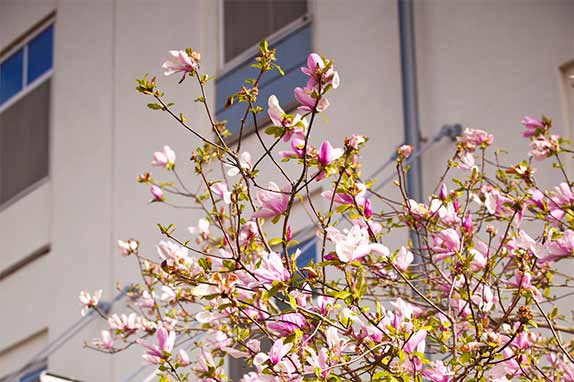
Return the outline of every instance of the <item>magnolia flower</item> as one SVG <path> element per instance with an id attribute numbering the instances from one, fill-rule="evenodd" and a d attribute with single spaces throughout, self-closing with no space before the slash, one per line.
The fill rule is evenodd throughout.
<path id="1" fill-rule="evenodd" d="M 461 136 L 457 138 L 460 145 L 467 151 L 474 152 L 478 147 L 491 145 L 494 141 L 493 135 L 486 132 L 482 130 L 466 128 Z"/>
<path id="2" fill-rule="evenodd" d="M 210 190 L 216 195 L 223 199 L 224 203 L 226 204 L 230 204 L 231 202 L 231 193 L 228 188 L 226 183 L 221 182 L 216 182 L 210 186 Z"/>
<path id="3" fill-rule="evenodd" d="M 138 241 L 133 239 L 130 239 L 126 241 L 120 240 L 118 240 L 118 246 L 122 251 L 122 255 L 125 256 L 129 256 L 130 254 L 137 253 L 139 247 L 139 243 Z"/>
<path id="4" fill-rule="evenodd" d="M 528 155 L 536 160 L 540 161 L 545 159 L 552 154 L 560 152 L 559 135 L 550 135 L 550 137 L 543 136 L 541 135 L 531 141 L 530 144 L 531 149 Z"/>
<path id="5" fill-rule="evenodd" d="M 430 365 L 426 368 L 422 372 L 424 376 L 428 378 L 432 382 L 450 382 L 454 381 L 454 372 L 447 366 L 445 366 L 443 362 L 439 360 L 434 360 L 436 361 L 431 361 Z"/>
<path id="6" fill-rule="evenodd" d="M 290 187 L 286 186 L 282 192 L 275 182 L 269 182 L 266 190 L 258 190 L 256 195 L 258 204 L 260 208 L 251 216 L 254 218 L 271 218 L 282 214 L 287 210 L 289 202 L 289 195 Z"/>
<path id="7" fill-rule="evenodd" d="M 164 327 L 159 327 L 156 331 L 156 335 L 158 343 L 156 344 L 146 342 L 140 339 L 136 340 L 137 343 L 143 346 L 147 349 L 146 354 L 143 355 L 144 360 L 151 364 L 155 365 L 160 364 L 162 360 L 167 358 L 172 351 L 175 343 L 176 333 L 172 331 L 168 332 Z"/>
<path id="8" fill-rule="evenodd" d="M 402 271 L 406 271 L 409 266 L 413 261 L 414 260 L 414 256 L 412 252 L 407 249 L 406 247 L 402 246 L 396 256 L 394 263 L 397 268 Z"/>
<path id="9" fill-rule="evenodd" d="M 187 366 L 191 364 L 191 362 L 188 354 L 184 349 L 180 349 L 176 357 L 176 361 L 182 366 Z"/>
<path id="10" fill-rule="evenodd" d="M 175 167 L 176 153 L 168 146 L 166 144 L 163 148 L 163 151 L 158 151 L 153 154 L 153 158 L 152 165 L 165 168 L 169 171 Z"/>
<path id="11" fill-rule="evenodd" d="M 165 198 L 162 188 L 154 184 L 150 186 L 150 191 L 153 197 L 153 199 L 149 202 L 161 202 L 165 200 Z"/>
<path id="12" fill-rule="evenodd" d="M 404 159 L 408 158 L 411 154 L 413 150 L 413 146 L 409 145 L 403 145 L 398 148 L 397 152 L 400 159 Z"/>
<path id="13" fill-rule="evenodd" d="M 210 224 L 208 220 L 203 218 L 200 218 L 196 227 L 188 227 L 188 231 L 192 234 L 207 235 L 205 236 L 209 235 L 209 230 Z"/>
<path id="14" fill-rule="evenodd" d="M 535 136 L 539 133 L 542 132 L 545 128 L 543 122 L 535 118 L 528 116 L 526 116 L 522 119 L 521 124 L 527 129 L 523 132 L 523 136 L 527 138 Z"/>
<path id="15" fill-rule="evenodd" d="M 311 88 L 319 86 L 319 78 L 321 78 L 321 88 L 329 84 L 335 89 L 340 85 L 340 79 L 338 73 L 331 68 L 327 72 L 320 76 L 320 72 L 324 70 L 325 64 L 323 60 L 319 54 L 315 53 L 310 53 L 307 58 L 307 67 L 301 67 L 301 71 L 309 77 L 307 84 L 307 88 Z"/>
<path id="16" fill-rule="evenodd" d="M 113 349 L 114 342 L 111 333 L 107 330 L 102 330 L 100 333 L 100 338 L 94 340 L 94 344 L 95 346 L 108 351 Z"/>
<path id="17" fill-rule="evenodd" d="M 243 171 L 247 171 L 247 172 L 251 171 L 253 165 L 252 162 L 251 154 L 248 152 L 242 152 L 240 155 L 239 161 L 239 165 Z M 230 168 L 227 172 L 227 175 L 231 177 L 236 175 L 240 173 L 240 168 L 239 168 L 235 165 L 225 165 Z"/>
<path id="18" fill-rule="evenodd" d="M 283 338 L 280 338 L 273 344 L 268 354 L 262 353 L 257 354 L 254 359 L 253 364 L 258 367 L 268 360 L 270 361 L 271 365 L 278 365 L 289 352 L 293 345 L 292 343 L 284 344 L 283 342 Z"/>
<path id="19" fill-rule="evenodd" d="M 101 298 L 103 292 L 102 289 L 100 289 L 95 291 L 92 295 L 85 291 L 81 291 L 79 297 L 79 299 L 83 307 L 81 311 L 81 315 L 84 316 L 86 315 L 90 308 L 96 307 L 98 303 Z"/>
<path id="20" fill-rule="evenodd" d="M 328 362 L 329 358 L 326 348 L 320 348 L 318 355 L 313 348 L 309 347 L 307 351 L 310 355 L 305 359 L 310 366 L 310 368 L 306 368 L 306 372 L 312 374 L 314 373 L 315 369 L 321 370 L 321 377 L 327 379 L 331 371 L 328 366 Z"/>
<path id="21" fill-rule="evenodd" d="M 283 141 L 287 142 L 291 139 L 293 135 L 302 137 L 305 133 L 307 128 L 307 121 L 298 114 L 297 114 L 292 118 L 282 109 L 276 96 L 275 95 L 271 95 L 268 100 L 268 114 L 272 122 L 276 126 L 281 126 L 288 128 L 283 137 Z"/>
<path id="22" fill-rule="evenodd" d="M 114 314 L 108 318 L 108 324 L 110 328 L 115 330 L 126 331 L 132 333 L 141 328 L 142 326 L 142 319 L 136 313 L 132 313 L 128 316 L 124 314 L 118 315 L 119 314 Z"/>
<path id="23" fill-rule="evenodd" d="M 287 313 L 279 316 L 276 321 L 268 322 L 267 326 L 271 331 L 276 332 L 281 336 L 284 337 L 288 336 L 292 334 L 297 330 L 302 330 L 308 326 L 304 316 L 299 313 Z"/>
<path id="24" fill-rule="evenodd" d="M 422 329 L 410 337 L 408 341 L 404 344 L 403 350 L 407 353 L 414 353 L 412 352 L 424 353 L 425 347 L 425 339 L 427 335 L 427 330 Z"/>
<path id="25" fill-rule="evenodd" d="M 292 140 L 290 144 L 292 151 L 281 151 L 278 153 L 281 157 L 286 158 L 300 158 L 302 159 L 305 155 L 305 138 L 298 136 Z M 311 145 L 307 145 L 307 151 L 311 150 Z"/>
<path id="26" fill-rule="evenodd" d="M 296 87 L 294 90 L 294 95 L 296 99 L 300 104 L 299 110 L 302 112 L 311 112 L 314 110 L 319 113 L 324 111 L 330 106 L 329 102 L 326 98 L 322 97 L 318 99 L 312 97 L 313 89 L 307 88 Z"/>
<path id="27" fill-rule="evenodd" d="M 380 243 L 369 243 L 369 235 L 367 229 L 355 225 L 349 230 L 344 230 L 342 234 L 339 230 L 332 226 L 327 228 L 327 238 L 334 243 L 336 248 L 335 250 L 337 258 L 344 263 L 350 262 L 354 260 L 358 260 L 367 255 L 373 252 L 385 257 L 389 256 L 389 249 Z"/>
<path id="28" fill-rule="evenodd" d="M 271 251 L 268 255 L 263 255 L 261 261 L 261 265 L 253 272 L 258 278 L 270 283 L 274 281 L 282 281 L 286 282 L 290 279 L 290 275 L 288 270 L 283 266 L 283 262 L 279 254 Z"/>
<path id="29" fill-rule="evenodd" d="M 472 297 L 472 301 L 477 305 L 482 312 L 487 312 L 491 310 L 494 306 L 494 304 L 497 300 L 491 288 L 487 285 L 482 285 L 479 292 L 474 294 Z"/>
<path id="30" fill-rule="evenodd" d="M 322 166 L 326 166 L 338 159 L 343 155 L 344 151 L 342 148 L 334 148 L 327 139 L 321 145 L 318 159 Z"/>
<path id="31" fill-rule="evenodd" d="M 166 61 L 162 65 L 163 70 L 165 68 L 164 75 L 168 76 L 175 73 L 180 72 L 189 73 L 193 72 L 197 69 L 199 58 L 200 57 L 198 53 L 192 54 L 191 58 L 184 50 L 171 50 L 169 53 L 172 57 Z"/>

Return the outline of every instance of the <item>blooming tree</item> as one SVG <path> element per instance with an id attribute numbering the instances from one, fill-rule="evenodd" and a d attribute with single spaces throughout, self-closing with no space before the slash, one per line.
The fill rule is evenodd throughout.
<path id="1" fill-rule="evenodd" d="M 84 311 L 94 309 L 106 319 L 108 327 L 90 347 L 112 353 L 139 344 L 146 362 L 157 366 L 161 381 L 228 382 L 224 361 L 229 358 L 243 359 L 248 368 L 241 381 L 434 381 L 574 381 L 574 328 L 571 317 L 558 311 L 555 304 L 568 294 L 572 277 L 563 269 L 574 250 L 574 194 L 562 161 L 570 152 L 566 141 L 551 132 L 551 119 L 525 117 L 523 135 L 531 147 L 529 158 L 514 165 L 503 164 L 500 153 L 490 148 L 495 138 L 483 130 L 465 129 L 429 200 L 412 200 L 407 193 L 405 183 L 412 146 L 401 146 L 397 152 L 395 185 L 399 196 L 396 201 L 371 189 L 374 181 L 361 172 L 360 156 L 368 138 L 353 134 L 341 142 L 324 141 L 317 147 L 310 142 L 311 133 L 321 128 L 318 116 L 331 106 L 326 95 L 339 87 L 339 78 L 332 61 L 312 52 L 301 71 L 309 78 L 305 86 L 293 89 L 299 108 L 287 113 L 274 95 L 269 98 L 267 109 L 255 105 L 260 81 L 269 71 L 282 71 L 275 61 L 275 51 L 262 42 L 255 64 L 258 76 L 247 80 L 241 90 L 229 97 L 228 105 L 240 103 L 246 108 L 233 144 L 223 122 L 215 120 L 206 97 L 206 83 L 213 79 L 200 71 L 200 54 L 191 50 L 169 52 L 172 58 L 164 63 L 165 75 L 179 74 L 181 81 L 196 81 L 199 97 L 195 100 L 204 106 L 211 126 L 208 136 L 190 127 L 158 87 L 155 78 L 138 80 L 137 90 L 153 100 L 148 107 L 167 113 L 199 142 L 188 164 L 176 160 L 176 153 L 168 146 L 153 154 L 152 165 L 160 168 L 167 180 L 158 180 L 147 172 L 137 179 L 151 188 L 152 203 L 169 204 L 181 198 L 192 200 L 204 214 L 188 232 L 177 231 L 173 225 L 158 225 L 165 240 L 157 244 L 157 254 L 139 252 L 139 242 L 133 239 L 118 242 L 123 256 L 135 258 L 141 269 L 143 284 L 129 287 L 130 313 L 108 315 L 98 306 L 102 291 L 80 294 Z M 302 246 L 293 236 L 293 210 L 305 205 L 310 215 L 320 254 L 317 259 L 306 264 L 299 262 Z M 536 182 L 534 163 L 551 160 L 556 172 L 556 187 L 545 188 Z M 257 158 L 242 150 L 247 127 L 252 125 L 264 155 Z M 193 193 L 176 172 L 186 167 L 195 174 L 201 186 Z M 388 233 L 401 230 L 411 235 L 400 247 L 388 248 Z M 261 163 L 268 163 L 274 181 L 262 183 Z M 323 205 L 309 191 L 322 183 Z M 271 127 L 259 126 L 267 113 Z"/>

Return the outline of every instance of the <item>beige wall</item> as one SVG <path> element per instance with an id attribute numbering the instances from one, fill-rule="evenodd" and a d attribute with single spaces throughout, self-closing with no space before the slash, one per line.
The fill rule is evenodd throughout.
<path id="1" fill-rule="evenodd" d="M 178 153 L 178 169 L 184 178 L 193 179 L 186 159 L 196 141 L 163 113 L 146 109 L 147 99 L 134 91 L 135 79 L 144 73 L 157 74 L 162 88 L 177 101 L 176 108 L 190 117 L 192 125 L 208 132 L 209 126 L 195 99 L 198 89 L 189 81 L 178 87 L 176 77 L 163 78 L 160 67 L 169 49 L 191 47 L 202 52 L 204 71 L 217 74 L 219 47 L 218 1 L 174 1 L 0 0 L 0 49 L 56 7 L 55 75 L 53 79 L 51 180 L 16 203 L 0 211 L 1 270 L 46 244 L 52 244 L 52 252 L 0 282 L 0 305 L 24 314 L 4 316 L 0 334 L 0 378 L 16 353 L 2 351 L 46 328 L 52 340 L 79 318 L 78 290 L 104 287 L 107 300 L 112 296 L 115 281 L 126 283 L 136 278 L 134 259 L 121 259 L 115 247 L 116 239 L 134 237 L 142 240 L 142 249 L 153 256 L 155 243 L 161 238 L 154 224 L 175 222 L 182 231 L 197 221 L 197 215 L 189 210 L 146 204 L 150 192 L 134 180 L 137 174 L 152 169 L 149 165 L 152 152 L 169 143 Z M 519 139 L 523 114 L 547 114 L 554 117 L 558 129 L 564 122 L 558 67 L 574 57 L 574 1 L 437 1 L 416 1 L 415 14 L 422 135 L 431 136 L 443 123 L 457 123 L 494 132 L 501 145 L 526 152 L 528 146 Z M 352 132 L 367 134 L 371 139 L 365 152 L 365 176 L 380 165 L 403 139 L 398 23 L 396 1 L 374 1 L 312 0 L 314 48 L 334 60 L 341 77 L 341 87 L 330 94 L 331 108 L 326 114 L 329 121 L 318 119 L 316 142 L 327 136 L 335 145 Z M 100 323 L 94 324 L 49 358 L 51 371 L 88 381 L 121 381 L 140 365 L 140 349 L 112 357 L 81 349 L 83 341 L 97 335 Z M 445 141 L 423 156 L 425 192 L 430 192 L 433 179 L 455 145 Z M 305 212 L 298 208 L 293 227 L 306 225 Z M 387 239 L 389 247 L 396 248 L 405 235 Z M 268 179 L 277 179 L 270 165 L 262 167 Z M 252 135 L 244 147 L 256 146 Z"/>

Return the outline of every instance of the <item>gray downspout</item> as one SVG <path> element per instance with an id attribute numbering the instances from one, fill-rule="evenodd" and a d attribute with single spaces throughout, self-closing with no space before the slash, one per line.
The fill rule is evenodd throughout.
<path id="1" fill-rule="evenodd" d="M 402 93 L 404 128 L 404 143 L 410 145 L 416 149 L 420 149 L 420 138 L 417 84 L 417 75 L 416 56 L 415 37 L 413 13 L 413 0 L 398 0 L 398 8 L 400 43 L 401 69 Z M 407 173 L 407 195 L 418 202 L 423 202 L 422 181 L 422 170 L 420 157 L 418 157 L 410 163 L 410 169 Z"/>

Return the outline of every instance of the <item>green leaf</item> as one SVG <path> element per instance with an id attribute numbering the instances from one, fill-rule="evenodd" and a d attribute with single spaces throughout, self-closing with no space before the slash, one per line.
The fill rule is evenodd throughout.
<path id="1" fill-rule="evenodd" d="M 280 244 L 284 241 L 280 238 L 276 237 L 277 238 L 272 238 L 269 242 L 269 243 L 271 246 L 275 246 Z"/>
<path id="2" fill-rule="evenodd" d="M 164 109 L 162 105 L 155 103 L 150 103 L 146 105 L 149 109 L 156 110 L 162 110 Z"/>

